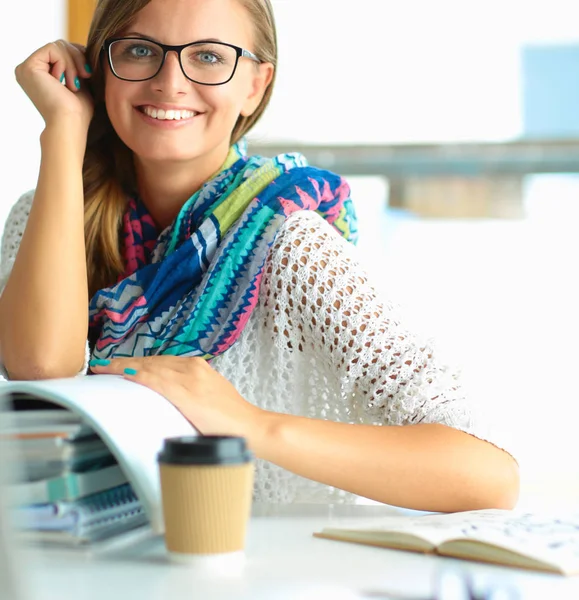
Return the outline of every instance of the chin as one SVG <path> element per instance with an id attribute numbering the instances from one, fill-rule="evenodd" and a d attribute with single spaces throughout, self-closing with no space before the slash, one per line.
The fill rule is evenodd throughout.
<path id="1" fill-rule="evenodd" d="M 183 148 L 153 148 L 155 149 L 150 148 L 136 149 L 132 151 L 142 160 L 153 162 L 185 162 L 194 160 L 199 157 L 202 153 L 195 153 L 191 148 L 187 148 L 185 152 Z"/>

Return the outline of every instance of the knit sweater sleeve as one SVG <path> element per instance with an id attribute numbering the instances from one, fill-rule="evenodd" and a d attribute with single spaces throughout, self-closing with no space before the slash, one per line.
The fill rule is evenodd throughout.
<path id="1" fill-rule="evenodd" d="M 276 240 L 268 263 L 266 301 L 278 342 L 288 346 L 292 350 L 310 353 L 318 368 L 323 368 L 328 377 L 338 378 L 344 408 L 328 408 L 328 417 L 346 410 L 346 421 L 396 426 L 430 423 L 443 424 L 468 433 L 504 449 L 505 445 L 490 435 L 491 426 L 468 400 L 458 374 L 440 361 L 433 342 L 424 340 L 409 330 L 399 316 L 400 311 L 379 292 L 360 263 L 356 248 L 339 236 L 332 226 L 315 213 L 303 211 L 290 218 Z"/>
<path id="2" fill-rule="evenodd" d="M 34 196 L 34 189 L 22 195 L 12 208 L 6 220 L 2 237 L 0 249 L 0 294 L 2 293 L 6 285 L 13 267 L 16 257 L 26 226 Z M 82 375 L 86 374 L 90 355 L 88 341 L 85 348 L 85 359 L 83 367 L 78 375 Z M 8 379 L 8 376 L 3 365 L 0 362 L 0 381 Z"/>

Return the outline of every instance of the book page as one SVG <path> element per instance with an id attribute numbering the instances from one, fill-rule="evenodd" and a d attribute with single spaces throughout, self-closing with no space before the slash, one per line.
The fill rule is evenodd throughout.
<path id="1" fill-rule="evenodd" d="M 488 511 L 475 511 L 460 524 L 460 533 L 455 539 L 474 540 L 492 546 L 497 546 L 523 556 L 527 556 L 549 565 L 559 566 L 566 572 L 579 572 L 579 514 L 562 515 L 539 514 L 527 512 L 508 512 L 498 515 Z M 452 551 L 452 546 L 448 543 L 448 550 Z"/>
<path id="2" fill-rule="evenodd" d="M 58 404 L 82 416 L 104 441 L 118 461 L 139 498 L 155 532 L 162 533 L 164 528 L 161 504 L 160 482 L 158 473 L 157 454 L 161 449 L 165 438 L 197 434 L 196 430 L 168 400 L 150 389 L 116 375 L 92 375 L 63 379 L 40 381 L 18 381 L 3 383 L 0 392 L 6 395 L 13 392 L 26 393 Z"/>
<path id="3" fill-rule="evenodd" d="M 345 530 L 368 533 L 372 531 L 377 541 L 384 532 L 396 532 L 400 534 L 409 534 L 422 538 L 436 547 L 450 540 L 475 540 L 502 547 L 518 553 L 556 564 L 563 560 L 568 565 L 575 562 L 579 563 L 579 514 L 563 517 L 544 515 L 497 509 L 489 509 L 445 514 L 434 514 L 415 517 L 389 517 L 367 521 L 362 520 L 338 523 L 324 529 L 324 532 L 340 533 Z"/>
<path id="4" fill-rule="evenodd" d="M 340 534 L 345 531 L 358 533 L 369 534 L 378 541 L 382 539 L 394 539 L 391 535 L 384 535 L 394 533 L 421 538 L 433 547 L 436 547 L 448 539 L 461 535 L 460 525 L 453 523 L 454 514 L 442 514 L 435 513 L 421 516 L 397 516 L 354 520 L 337 522 L 323 529 L 324 533 Z"/>

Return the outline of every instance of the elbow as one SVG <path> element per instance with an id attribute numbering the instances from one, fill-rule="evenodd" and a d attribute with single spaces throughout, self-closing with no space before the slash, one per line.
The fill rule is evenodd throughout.
<path id="1" fill-rule="evenodd" d="M 520 477 L 519 466 L 513 457 L 503 451 L 504 456 L 503 459 L 504 464 L 498 477 L 495 486 L 494 496 L 491 508 L 511 509 L 515 508 L 518 502 L 520 493 Z"/>
<path id="2" fill-rule="evenodd" d="M 23 360 L 6 356 L 4 359 L 4 368 L 10 380 L 41 380 L 65 378 L 73 377 L 79 374 L 84 363 L 84 357 L 79 361 L 64 360 L 56 361 L 38 357 L 30 358 Z"/>
<path id="3" fill-rule="evenodd" d="M 483 471 L 478 473 L 467 488 L 469 492 L 462 498 L 460 510 L 502 509 L 511 510 L 515 508 L 519 500 L 520 488 L 520 476 L 518 464 L 513 457 L 506 452 L 493 447 L 493 451 L 499 454 Z"/>

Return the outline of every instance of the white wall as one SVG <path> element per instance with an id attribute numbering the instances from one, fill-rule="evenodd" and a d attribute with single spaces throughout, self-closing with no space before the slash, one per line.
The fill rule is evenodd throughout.
<path id="1" fill-rule="evenodd" d="M 357 0 L 353 2 L 330 0 L 273 0 L 277 13 L 280 42 L 280 65 L 278 86 L 270 112 L 255 132 L 262 138 L 334 142 L 436 141 L 465 139 L 500 140 L 518 136 L 521 132 L 520 47 L 527 42 L 566 41 L 579 39 L 575 16 L 576 3 L 571 0 L 529 2 L 525 0 L 435 0 Z"/>
<path id="2" fill-rule="evenodd" d="M 0 41 L 3 59 L 0 63 L 0 78 L 2 82 L 0 98 L 0 115 L 2 115 L 2 133 L 0 137 L 2 173 L 2 192 L 0 196 L 0 228 L 10 208 L 22 193 L 36 185 L 40 156 L 38 139 L 44 123 L 32 104 L 15 81 L 14 72 L 15 67 L 37 48 L 46 43 L 65 36 L 65 0 L 29 0 L 25 2 L 11 2 L 10 7 L 11 18 L 5 20 L 2 36 Z"/>

